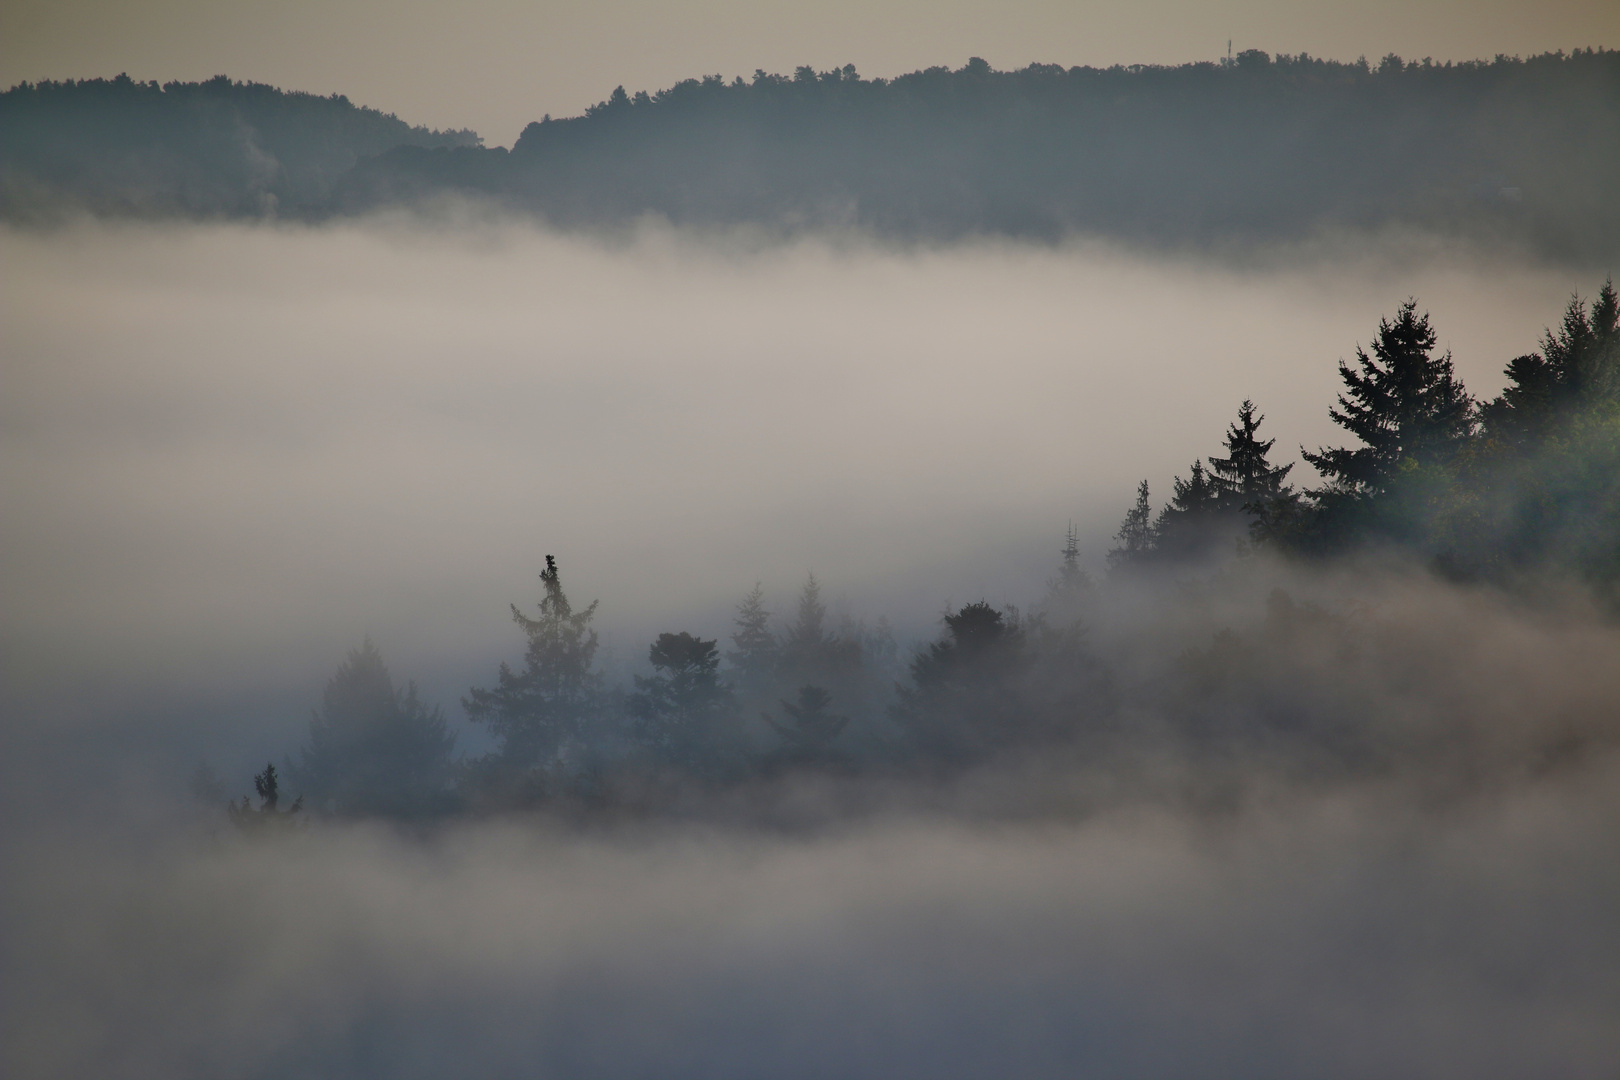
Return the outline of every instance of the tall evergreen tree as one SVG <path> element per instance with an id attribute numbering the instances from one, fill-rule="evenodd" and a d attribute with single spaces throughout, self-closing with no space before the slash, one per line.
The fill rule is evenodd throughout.
<path id="1" fill-rule="evenodd" d="M 521 672 L 515 672 L 503 662 L 494 689 L 472 688 L 462 702 L 472 722 L 483 723 L 500 741 L 500 763 L 509 769 L 546 768 L 555 764 L 564 741 L 582 735 L 599 717 L 603 702 L 603 676 L 593 666 L 599 638 L 590 625 L 598 604 L 594 601 L 582 611 L 575 611 L 563 591 L 555 558 L 548 554 L 541 577 L 544 593 L 536 619 L 526 616 L 514 603 L 511 616 L 529 639 Z"/>
<path id="2" fill-rule="evenodd" d="M 846 701 L 858 695 L 857 684 L 861 679 L 862 665 L 861 643 L 857 634 L 829 632 L 826 625 L 827 608 L 821 600 L 819 582 L 810 573 L 801 592 L 795 618 L 782 638 L 777 670 L 778 686 L 792 687 L 810 683 L 828 688 Z"/>
<path id="3" fill-rule="evenodd" d="M 747 693 L 759 692 L 769 685 L 779 661 L 781 649 L 769 625 L 769 613 L 763 604 L 763 589 L 757 581 L 738 606 L 731 640 L 735 648 L 727 652 L 726 658 L 734 670 L 740 687 Z"/>
<path id="4" fill-rule="evenodd" d="M 1229 425 L 1225 438 L 1226 457 L 1209 457 L 1211 479 L 1223 507 L 1240 510 L 1285 496 L 1289 489 L 1284 481 L 1294 465 L 1272 466 L 1267 458 L 1275 440 L 1259 440 L 1256 434 L 1265 417 L 1257 414 L 1253 401 L 1245 399 L 1239 407 L 1237 422 Z"/>
<path id="5" fill-rule="evenodd" d="M 1153 546 L 1155 554 L 1170 559 L 1191 559 L 1207 554 L 1219 539 L 1225 506 L 1220 489 L 1211 475 L 1205 471 L 1200 461 L 1192 462 L 1189 480 L 1173 477 L 1173 495 L 1153 525 Z"/>
<path id="6" fill-rule="evenodd" d="M 1047 595 L 1042 607 L 1043 613 L 1062 624 L 1069 624 L 1078 618 L 1085 603 L 1093 594 L 1095 587 L 1090 575 L 1080 565 L 1080 550 L 1078 533 L 1072 521 L 1068 527 L 1057 576 L 1048 583 Z"/>
<path id="7" fill-rule="evenodd" d="M 629 697 L 632 736 L 660 762 L 701 775 L 714 776 L 727 772 L 737 749 L 734 712 L 731 691 L 720 679 L 717 643 L 685 632 L 660 634 L 648 652 L 655 673 L 650 677 L 635 676 L 636 692 Z"/>
<path id="8" fill-rule="evenodd" d="M 1330 413 L 1334 422 L 1356 436 L 1363 445 L 1302 453 L 1328 483 L 1314 495 L 1327 505 L 1376 499 L 1389 493 L 1404 470 L 1445 462 L 1474 431 L 1474 403 L 1455 376 L 1450 354 L 1432 356 L 1437 339 L 1426 314 L 1417 315 L 1415 299 L 1406 301 L 1393 321 L 1383 318 L 1370 355 L 1359 347 L 1355 369 L 1341 361 L 1338 368 L 1346 389 Z"/>
<path id="9" fill-rule="evenodd" d="M 902 686 L 890 713 L 914 753 L 922 759 L 940 764 L 964 765 L 1017 742 L 1026 734 L 1030 718 L 1023 707 L 1020 689 L 1030 659 L 1022 627 L 982 600 L 944 616 L 946 634 L 919 653 L 911 664 L 911 686 Z"/>
<path id="10" fill-rule="evenodd" d="M 1145 478 L 1139 484 L 1135 503 L 1127 513 L 1115 535 L 1116 546 L 1108 551 L 1106 556 L 1111 568 L 1120 568 L 1140 564 L 1152 557 L 1156 544 L 1156 538 L 1148 482 Z"/>
<path id="11" fill-rule="evenodd" d="M 452 777 L 454 734 L 448 731 L 442 711 L 423 705 L 414 682 L 397 689 L 379 652 L 369 639 L 351 653 L 326 685 L 321 709 L 311 718 L 308 741 L 288 774 L 318 809 L 346 815 L 416 816 L 443 810 Z"/>
<path id="12" fill-rule="evenodd" d="M 1504 371 L 1509 381 L 1501 395 L 1481 409 L 1487 433 L 1526 449 L 1546 435 L 1553 424 L 1574 410 L 1620 398 L 1620 302 L 1611 279 L 1607 280 L 1589 311 L 1578 295 L 1570 300 L 1558 329 L 1545 332 L 1540 351 L 1511 360 Z"/>
<path id="13" fill-rule="evenodd" d="M 807 684 L 799 688 L 795 701 L 782 700 L 779 704 L 785 719 L 779 721 L 765 714 L 763 720 L 781 738 L 783 745 L 771 760 L 788 765 L 829 764 L 846 759 L 831 746 L 849 723 L 849 717 L 830 712 L 832 697 L 825 689 Z"/>

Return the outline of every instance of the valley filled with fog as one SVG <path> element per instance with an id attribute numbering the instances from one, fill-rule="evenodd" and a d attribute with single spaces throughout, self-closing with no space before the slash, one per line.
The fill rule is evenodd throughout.
<path id="1" fill-rule="evenodd" d="M 1418 557 L 1375 549 L 1311 562 L 1260 551 L 1132 578 L 1104 558 L 1143 478 L 1160 504 L 1252 398 L 1296 484 L 1317 482 L 1297 451 L 1346 441 L 1329 416 L 1345 360 L 1412 296 L 1471 392 L 1489 399 L 1577 293 L 1590 298 L 1610 268 L 1550 265 L 1447 242 L 1361 235 L 1230 254 L 1156 255 L 1089 242 L 889 245 L 860 234 L 680 230 L 654 221 L 586 235 L 456 205 L 324 225 L 102 222 L 0 230 L 0 531 L 4 878 L 7 1071 L 20 1076 L 904 1076 L 1607 1077 L 1618 1059 L 1620 633 L 1602 597 L 1559 574 L 1510 584 L 1449 579 Z M 291 763 L 334 672 L 366 640 L 444 716 L 468 760 L 496 746 L 460 701 L 524 651 L 509 605 L 533 610 L 552 554 L 577 610 L 594 600 L 606 680 L 638 687 L 655 636 L 676 630 L 728 643 L 741 599 L 759 582 L 772 630 L 785 635 L 812 573 L 834 638 L 885 630 L 891 686 L 941 633 L 941 616 L 977 602 L 1073 625 L 1096 729 L 1049 750 L 1037 741 L 959 767 L 811 771 L 583 814 L 541 805 L 406 823 L 318 813 L 283 837 L 236 829 L 213 796 L 243 797 L 266 761 Z M 1093 592 L 1061 613 L 1053 600 L 1068 535 Z M 884 746 L 892 699 L 874 697 L 850 731 Z M 199 765 L 224 786 L 194 798 Z"/>

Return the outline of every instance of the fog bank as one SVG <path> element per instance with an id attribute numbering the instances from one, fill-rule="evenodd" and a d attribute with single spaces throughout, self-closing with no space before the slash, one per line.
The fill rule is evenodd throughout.
<path id="1" fill-rule="evenodd" d="M 530 596 L 543 553 L 558 553 L 581 600 L 598 596 L 611 647 L 635 657 L 648 633 L 682 621 L 711 636 L 725 629 L 729 605 L 758 578 L 779 611 L 812 569 L 837 608 L 926 635 L 946 602 L 1031 600 L 1051 570 L 1066 521 L 1077 521 L 1085 550 L 1099 555 L 1141 476 L 1166 495 L 1171 474 L 1214 448 L 1239 399 L 1255 397 L 1281 450 L 1330 440 L 1335 367 L 1409 293 L 1430 309 L 1470 388 L 1494 392 L 1504 360 L 1527 350 L 1579 281 L 1559 272 L 1473 264 L 1459 251 L 1405 257 L 1315 250 L 1249 272 L 1132 257 L 1101 248 L 1036 249 L 989 244 L 894 252 L 851 240 L 766 244 L 645 229 L 608 244 L 489 222 L 450 230 L 376 223 L 349 228 L 91 227 L 50 235 L 4 232 L 3 439 L 5 644 L 15 688 L 50 693 L 116 678 L 173 686 L 273 685 L 297 671 L 307 681 L 369 631 L 404 670 L 449 687 L 510 645 L 506 603 Z"/>
<path id="2" fill-rule="evenodd" d="M 798 839 L 724 829 L 660 828 L 593 838 L 516 824 L 454 828 L 424 843 L 365 827 L 327 828 L 267 845 L 183 840 L 135 847 L 48 836 L 15 853 L 6 896 L 7 1072 L 28 1077 L 509 1076 L 1244 1076 L 1609 1077 L 1620 1052 L 1613 1016 L 1620 1003 L 1620 878 L 1611 850 L 1620 812 L 1612 757 L 1561 781 L 1426 814 L 1390 788 L 1305 798 L 1277 794 L 1235 814 L 1199 819 L 1144 807 L 1073 822 L 1000 826 L 900 817 Z"/>

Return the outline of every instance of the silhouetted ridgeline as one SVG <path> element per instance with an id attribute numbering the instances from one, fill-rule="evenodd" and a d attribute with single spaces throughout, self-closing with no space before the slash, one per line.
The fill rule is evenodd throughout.
<path id="1" fill-rule="evenodd" d="M 1099 69 L 1040 65 L 999 73 L 977 58 L 956 72 L 938 66 L 891 80 L 859 78 L 854 69 L 687 81 L 655 94 L 618 91 L 580 117 L 531 123 L 511 151 L 478 147 L 470 137 L 403 129 L 385 139 L 380 127 L 341 145 L 361 161 L 329 196 L 321 183 L 300 186 L 300 213 L 353 212 L 455 192 L 478 195 L 570 225 L 606 224 L 653 212 L 679 223 L 761 223 L 773 226 L 855 225 L 897 237 L 947 237 L 983 233 L 1049 238 L 1080 232 L 1153 243 L 1288 238 L 1325 230 L 1406 226 L 1528 244 L 1547 256 L 1603 257 L 1620 247 L 1620 51 L 1589 51 L 1458 64 L 1404 63 L 1394 55 L 1374 66 L 1244 52 L 1233 63 Z M 256 212 L 250 154 L 230 171 L 197 163 L 203 175 L 234 178 L 236 199 L 195 197 L 178 148 L 160 182 L 133 173 L 128 198 L 115 198 L 121 161 L 158 134 L 122 136 L 88 118 L 111 113 L 120 94 L 81 84 L 12 90 L 0 105 L 8 167 L 6 213 L 17 216 L 33 183 L 106 206 L 166 204 L 181 212 Z M 287 132 L 326 116 L 313 99 L 265 90 L 210 83 L 189 93 L 241 97 L 242 126 Z M 73 123 L 107 187 L 76 188 L 69 173 L 15 133 L 25 115 L 30 125 Z M 267 103 L 262 113 L 246 112 L 256 93 Z M 46 122 L 48 99 L 63 119 Z M 253 145 L 280 145 L 267 134 Z"/>
<path id="2" fill-rule="evenodd" d="M 201 83 L 138 83 L 121 74 L 118 78 L 22 84 L 0 95 L 0 208 L 10 220 L 47 214 L 68 202 L 98 213 L 165 216 L 259 216 L 272 213 L 321 214 L 331 205 L 334 185 L 362 159 L 396 147 L 476 146 L 479 138 L 471 131 L 439 132 L 409 125 L 392 115 L 354 105 L 344 96 L 322 97 L 217 77 Z"/>

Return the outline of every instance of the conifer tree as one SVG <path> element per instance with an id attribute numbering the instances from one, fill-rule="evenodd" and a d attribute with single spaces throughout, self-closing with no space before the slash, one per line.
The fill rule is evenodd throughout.
<path id="1" fill-rule="evenodd" d="M 1218 538 L 1220 520 L 1224 507 L 1219 488 L 1210 474 L 1205 471 L 1200 461 L 1192 462 L 1189 480 L 1173 477 L 1173 494 L 1171 500 L 1160 513 L 1153 527 L 1154 552 L 1158 555 L 1173 559 L 1186 559 L 1204 555 Z"/>
<path id="2" fill-rule="evenodd" d="M 1135 503 L 1127 513 L 1115 535 L 1116 546 L 1107 552 L 1107 558 L 1111 567 L 1118 568 L 1139 564 L 1150 559 L 1155 549 L 1156 537 L 1153 520 L 1148 481 L 1144 479 L 1139 484 Z"/>
<path id="3" fill-rule="evenodd" d="M 1077 618 L 1084 603 L 1092 594 L 1095 586 L 1090 576 L 1079 564 L 1080 549 L 1078 533 L 1072 521 L 1068 527 L 1057 577 L 1049 582 L 1047 595 L 1043 607 L 1045 614 L 1067 624 Z"/>
<path id="4" fill-rule="evenodd" d="M 262 832 L 268 829 L 283 829 L 293 827 L 297 822 L 296 816 L 302 811 L 303 798 L 299 797 L 284 811 L 279 809 L 280 793 L 280 780 L 273 763 L 267 763 L 266 769 L 253 777 L 255 789 L 261 800 L 258 808 L 254 809 L 246 795 L 239 806 L 231 802 L 227 807 L 231 821 L 245 832 Z"/>
<path id="5" fill-rule="evenodd" d="M 1527 449 L 1547 434 L 1552 424 L 1577 409 L 1620 398 L 1620 300 L 1609 278 L 1589 310 L 1578 295 L 1570 300 L 1558 329 L 1545 332 L 1540 351 L 1510 360 L 1505 372 L 1509 382 L 1500 396 L 1481 409 L 1487 433 Z"/>
<path id="6" fill-rule="evenodd" d="M 736 672 L 738 681 L 745 690 L 755 693 L 769 683 L 778 663 L 781 648 L 769 626 L 769 613 L 763 604 L 763 593 L 761 584 L 757 582 L 738 606 L 731 640 L 735 648 L 726 654 L 726 658 Z"/>
<path id="7" fill-rule="evenodd" d="M 1338 368 L 1346 389 L 1330 413 L 1334 422 L 1356 436 L 1363 445 L 1302 453 L 1328 482 L 1315 496 L 1325 503 L 1372 499 L 1389 493 L 1403 470 L 1446 461 L 1473 432 L 1474 404 L 1454 372 L 1450 354 L 1432 356 L 1437 340 L 1427 315 L 1417 315 L 1415 299 L 1406 301 L 1393 321 L 1382 319 L 1370 355 L 1359 347 L 1355 369 L 1341 361 Z"/>
<path id="8" fill-rule="evenodd" d="M 828 687 L 846 701 L 855 696 L 862 671 L 862 646 L 857 634 L 829 632 L 826 626 L 827 606 L 821 601 L 819 584 L 813 574 L 809 574 L 801 592 L 795 620 L 788 628 L 781 643 L 777 672 L 778 686 L 790 687 L 807 683 Z"/>
<path id="9" fill-rule="evenodd" d="M 500 763 L 511 768 L 549 767 L 554 764 L 565 740 L 582 735 L 599 717 L 603 694 L 603 677 L 593 666 L 599 638 L 590 625 L 597 607 L 596 601 L 577 613 L 564 594 L 555 558 L 548 554 L 541 578 L 544 591 L 537 618 L 530 618 L 512 604 L 512 617 L 529 639 L 522 671 L 515 672 L 503 662 L 494 689 L 473 688 L 462 702 L 471 721 L 484 724 L 500 741 Z"/>
<path id="10" fill-rule="evenodd" d="M 915 656 L 911 666 L 911 685 L 900 687 L 891 715 L 912 749 L 921 759 L 942 764 L 962 765 L 1016 742 L 1025 734 L 1028 718 L 1021 700 L 1021 684 L 1029 658 L 1022 626 L 982 600 L 944 616 L 946 634 Z"/>
<path id="11" fill-rule="evenodd" d="M 1271 466 L 1267 457 L 1276 440 L 1259 440 L 1256 434 L 1265 417 L 1257 414 L 1253 401 L 1245 399 L 1239 407 L 1237 422 L 1229 425 L 1225 440 L 1227 453 L 1225 457 L 1209 457 L 1211 481 L 1224 508 L 1240 510 L 1285 496 L 1288 491 L 1285 480 L 1293 465 Z"/>
<path id="12" fill-rule="evenodd" d="M 635 676 L 636 691 L 629 699 L 632 736 L 664 764 L 711 776 L 724 772 L 736 747 L 729 744 L 735 735 L 731 690 L 719 679 L 717 642 L 682 633 L 661 633 L 649 650 L 649 659 L 656 671 L 651 677 Z"/>
<path id="13" fill-rule="evenodd" d="M 799 688 L 796 701 L 781 700 L 779 705 L 786 718 L 781 722 L 763 713 L 764 722 L 781 737 L 784 747 L 777 757 L 788 764 L 807 764 L 830 761 L 842 757 L 832 750 L 832 744 L 849 724 L 849 717 L 830 712 L 832 696 L 822 688 L 807 684 Z"/>
<path id="14" fill-rule="evenodd" d="M 317 808 L 340 814 L 375 814 L 410 817 L 443 809 L 451 778 L 454 734 L 448 731 L 442 711 L 422 704 L 415 683 L 397 689 L 379 652 L 368 638 L 359 649 L 354 649 L 326 685 L 321 709 L 311 718 L 308 742 L 288 772 Z"/>

